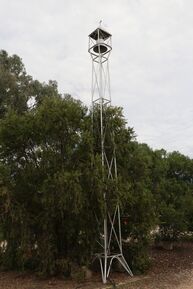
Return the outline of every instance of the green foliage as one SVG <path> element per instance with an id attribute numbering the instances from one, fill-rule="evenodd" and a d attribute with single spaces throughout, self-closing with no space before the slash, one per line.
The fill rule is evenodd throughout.
<path id="1" fill-rule="evenodd" d="M 151 187 L 151 177 L 152 155 L 151 149 L 146 145 L 135 142 L 134 143 L 127 141 L 127 150 L 122 156 L 123 160 L 118 159 L 118 164 L 124 163 L 124 166 L 119 168 L 123 173 L 129 183 L 128 192 L 122 200 L 122 211 L 124 215 L 122 229 L 123 238 L 125 238 L 127 246 L 125 246 L 125 253 L 128 258 L 129 264 L 132 264 L 132 267 L 135 272 L 142 272 L 148 268 L 149 264 L 148 252 L 147 249 L 151 238 L 150 233 L 156 223 L 157 217 L 155 213 L 155 201 L 152 194 Z"/>
<path id="2" fill-rule="evenodd" d="M 10 217 L 4 219 L 5 215 L 2 211 L 2 222 L 7 230 L 3 230 L 4 238 L 8 243 L 6 253 L 10 263 L 6 264 L 10 267 L 20 266 L 20 260 L 24 264 L 26 251 L 28 247 L 31 253 L 39 262 L 40 270 L 46 273 L 53 274 L 56 270 L 55 260 L 60 257 L 70 257 L 78 262 L 82 262 L 83 250 L 89 250 L 86 230 L 88 228 L 84 224 L 85 220 L 82 215 L 85 215 L 86 206 L 90 211 L 91 209 L 87 203 L 91 197 L 89 186 L 84 189 L 84 185 L 90 176 L 88 170 L 83 164 L 85 157 L 90 158 L 86 155 L 90 152 L 83 149 L 85 140 L 81 135 L 81 131 L 84 126 L 84 116 L 86 116 L 86 109 L 79 102 L 67 97 L 63 99 L 56 97 L 51 98 L 45 98 L 41 106 L 38 106 L 37 110 L 22 115 L 12 112 L 1 122 L 0 139 L 2 145 L 1 150 L 1 157 L 8 171 L 9 175 L 6 180 L 2 175 L 5 187 L 10 188 L 5 194 L 2 206 L 5 206 L 5 200 L 10 204 L 8 215 Z M 15 253 L 9 251 L 9 246 Z M 7 229 L 7 223 L 9 219 L 9 224 Z M 15 246 L 11 242 L 16 242 Z"/>
<path id="3" fill-rule="evenodd" d="M 16 55 L 8 56 L 7 52 L 2 50 L 0 53 L 0 117 L 4 116 L 8 109 L 13 109 L 19 113 L 21 113 L 27 110 L 27 103 L 29 96 L 29 90 L 30 92 L 29 84 L 31 80 L 31 77 L 27 76 L 24 66 L 20 58 Z"/>
<path id="4" fill-rule="evenodd" d="M 45 97 L 50 97 L 59 96 L 57 88 L 57 82 L 50 80 L 48 84 L 44 83 L 40 83 L 38 80 L 33 80 L 31 76 L 27 74 L 23 63 L 22 62 L 21 58 L 16 55 L 9 56 L 6 51 L 2 50 L 0 52 L 0 118 L 5 117 L 6 113 L 12 110 L 20 114 L 25 113 L 29 108 L 29 104 L 36 103 L 34 104 L 39 105 Z"/>
<path id="5" fill-rule="evenodd" d="M 154 192 L 157 203 L 157 211 L 159 214 L 159 223 L 160 229 L 158 239 L 170 241 L 177 240 L 183 232 L 191 229 L 191 217 L 193 212 L 192 207 L 192 194 L 193 190 L 192 175 L 192 162 L 189 158 L 184 156 L 177 152 L 173 152 L 164 156 L 164 158 L 160 159 L 159 168 L 163 165 L 164 170 L 159 170 L 159 180 L 158 178 L 154 180 Z"/>

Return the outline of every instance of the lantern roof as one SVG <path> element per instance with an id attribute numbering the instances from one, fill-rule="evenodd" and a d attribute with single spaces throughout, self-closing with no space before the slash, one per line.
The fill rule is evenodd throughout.
<path id="1" fill-rule="evenodd" d="M 95 40 L 101 39 L 105 40 L 111 36 L 111 34 L 100 27 L 99 27 L 93 31 L 89 36 L 90 37 Z"/>

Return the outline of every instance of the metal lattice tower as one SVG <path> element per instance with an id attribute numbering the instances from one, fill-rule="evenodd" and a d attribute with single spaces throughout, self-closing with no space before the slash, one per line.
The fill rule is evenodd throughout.
<path id="1" fill-rule="evenodd" d="M 98 130 L 100 138 L 100 149 L 102 169 L 102 178 L 105 183 L 105 179 L 117 179 L 117 168 L 115 147 L 114 138 L 114 134 L 105 115 L 106 110 L 111 106 L 111 92 L 110 87 L 109 64 L 109 57 L 112 49 L 111 34 L 104 30 L 101 26 L 101 21 L 100 26 L 89 35 L 89 46 L 88 50 L 92 59 L 92 100 L 93 122 L 93 132 Z M 105 284 L 109 276 L 113 260 L 117 259 L 127 272 L 132 276 L 134 276 L 123 255 L 122 247 L 121 224 L 120 211 L 119 204 L 116 205 L 113 215 L 108 211 L 108 202 L 105 190 L 103 193 L 105 210 L 102 228 L 98 242 L 103 250 L 95 255 L 99 259 L 101 270 L 102 280 Z M 116 242 L 116 252 L 113 252 L 112 247 Z M 108 139 L 108 145 L 106 144 L 107 140 L 107 135 L 110 136 L 110 145 Z M 95 113 L 96 109 L 99 113 L 97 115 L 97 119 L 95 119 Z"/>

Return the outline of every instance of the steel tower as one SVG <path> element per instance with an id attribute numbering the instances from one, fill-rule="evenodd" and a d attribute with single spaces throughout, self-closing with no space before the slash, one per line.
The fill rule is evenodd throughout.
<path id="1" fill-rule="evenodd" d="M 111 93 L 110 86 L 109 63 L 109 58 L 112 49 L 111 34 L 103 29 L 100 22 L 100 26 L 89 35 L 89 43 L 88 52 L 90 53 L 92 61 L 92 101 L 93 123 L 93 132 L 97 131 L 100 139 L 100 148 L 102 171 L 102 179 L 104 183 L 107 179 L 117 180 L 117 170 L 116 155 L 114 137 L 114 133 L 109 123 L 108 117 L 106 117 L 106 112 L 111 106 Z M 104 190 L 103 194 L 104 200 L 104 219 L 101 228 L 100 237 L 98 241 L 103 251 L 95 255 L 99 260 L 101 269 L 102 281 L 106 284 L 110 272 L 113 260 L 117 259 L 127 272 L 132 276 L 134 276 L 123 255 L 122 246 L 121 223 L 119 203 L 115 206 L 113 214 L 109 212 L 107 196 L 107 192 Z M 116 243 L 116 252 L 113 251 L 114 245 Z M 95 114 L 96 110 L 98 113 L 96 118 Z M 108 136 L 108 145 L 107 142 L 107 135 Z M 110 144 L 109 142 L 110 137 Z"/>

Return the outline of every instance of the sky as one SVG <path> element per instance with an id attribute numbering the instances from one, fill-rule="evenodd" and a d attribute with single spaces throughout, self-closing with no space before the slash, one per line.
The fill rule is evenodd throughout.
<path id="1" fill-rule="evenodd" d="M 193 0 L 187 0 L 39 0 L 0 0 L 0 49 L 4 49 L 10 54 L 17 54 L 22 58 L 28 74 L 41 81 L 57 80 L 60 93 L 68 93 L 84 102 L 88 107 L 91 103 L 91 59 L 88 53 L 88 36 L 99 24 L 102 19 L 102 26 L 112 34 L 112 53 L 110 57 L 111 92 L 113 105 L 123 107 L 128 126 L 133 127 L 139 142 L 144 142 L 154 149 L 164 148 L 168 151 L 176 150 L 193 158 Z"/>

